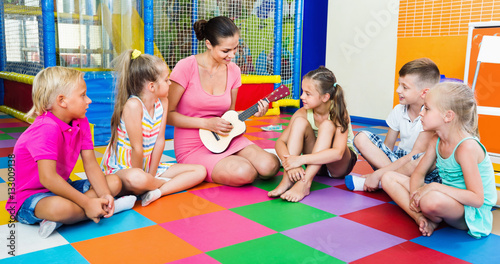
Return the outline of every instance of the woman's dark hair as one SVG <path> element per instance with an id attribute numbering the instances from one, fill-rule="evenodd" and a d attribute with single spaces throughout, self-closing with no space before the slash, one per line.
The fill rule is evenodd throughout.
<path id="1" fill-rule="evenodd" d="M 223 16 L 217 16 L 219 17 L 214 17 L 207 21 L 203 20 L 196 21 L 193 26 L 197 39 L 201 41 L 205 39 L 209 40 L 212 46 L 217 46 L 219 43 L 219 39 L 233 36 L 237 33 L 239 33 L 239 29 L 230 18 Z"/>

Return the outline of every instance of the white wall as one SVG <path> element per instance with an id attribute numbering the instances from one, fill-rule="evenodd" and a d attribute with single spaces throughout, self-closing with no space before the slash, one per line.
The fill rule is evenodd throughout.
<path id="1" fill-rule="evenodd" d="M 349 114 L 368 118 L 385 119 L 393 107 L 393 102 L 397 41 L 397 35 L 399 0 L 358 0 L 354 1 L 336 0 L 329 0 L 328 14 L 326 67 L 332 70 L 336 76 L 340 85 L 344 88 Z"/>

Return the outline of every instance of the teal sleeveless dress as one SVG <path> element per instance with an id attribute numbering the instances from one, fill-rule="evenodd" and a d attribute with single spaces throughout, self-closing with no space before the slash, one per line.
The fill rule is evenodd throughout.
<path id="1" fill-rule="evenodd" d="M 437 156 L 436 165 L 439 170 L 439 174 L 442 179 L 442 183 L 449 186 L 461 189 L 466 189 L 463 173 L 461 167 L 455 159 L 455 151 L 462 142 L 469 139 L 475 139 L 485 152 L 485 157 L 482 162 L 478 164 L 479 171 L 483 185 L 484 191 L 484 202 L 482 206 L 478 208 L 464 205 L 464 215 L 466 223 L 469 229 L 468 233 L 473 237 L 478 239 L 482 237 L 487 236 L 491 233 L 493 217 L 491 210 L 492 210 L 492 206 L 496 204 L 497 197 L 493 167 L 485 148 L 481 143 L 478 138 L 472 137 L 468 137 L 461 140 L 455 147 L 452 154 L 449 158 L 445 159 L 442 158 L 439 153 L 438 148 L 440 140 L 439 137 L 436 146 L 436 152 Z"/>

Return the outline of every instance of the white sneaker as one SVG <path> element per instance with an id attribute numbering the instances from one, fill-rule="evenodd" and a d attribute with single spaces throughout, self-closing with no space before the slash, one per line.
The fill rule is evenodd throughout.
<path id="1" fill-rule="evenodd" d="M 42 220 L 44 221 L 40 222 L 40 227 L 38 232 L 40 236 L 41 237 L 45 239 L 46 238 L 50 236 L 53 232 L 55 230 L 61 226 L 62 226 L 62 223 L 46 220 Z"/>
<path id="2" fill-rule="evenodd" d="M 154 189 L 156 190 L 149 191 L 144 194 L 141 196 L 142 202 L 141 201 L 142 206 L 146 206 L 153 202 L 161 197 L 161 191 L 158 189 Z"/>

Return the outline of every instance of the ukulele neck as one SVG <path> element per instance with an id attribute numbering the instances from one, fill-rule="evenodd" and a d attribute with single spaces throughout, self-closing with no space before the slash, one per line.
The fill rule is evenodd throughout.
<path id="1" fill-rule="evenodd" d="M 243 122 L 253 115 L 258 112 L 258 102 L 252 106 L 238 115 L 238 119 Z M 270 103 L 268 99 L 266 98 L 263 99 L 263 100 L 269 103 Z"/>

